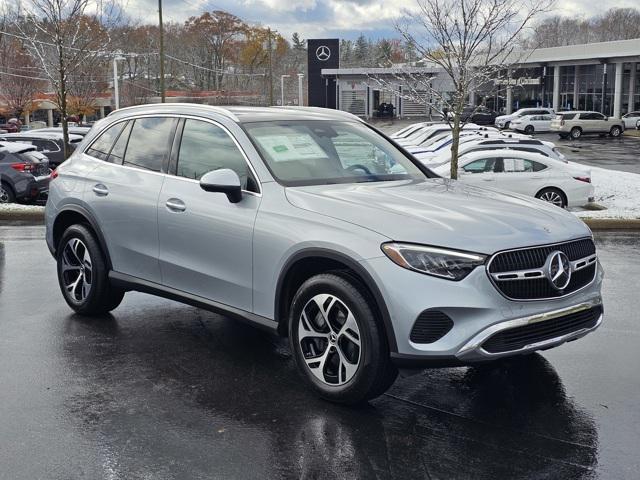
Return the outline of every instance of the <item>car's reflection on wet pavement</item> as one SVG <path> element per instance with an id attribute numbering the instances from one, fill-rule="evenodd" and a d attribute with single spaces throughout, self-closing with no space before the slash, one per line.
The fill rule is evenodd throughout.
<path id="1" fill-rule="evenodd" d="M 285 341 L 218 315 L 132 292 L 110 317 L 92 320 L 71 314 L 58 291 L 53 263 L 41 238 L 41 230 L 0 228 L 0 478 L 400 478 L 634 478 L 638 470 L 640 443 L 638 397 L 640 392 L 637 311 L 634 318 L 635 284 L 640 263 L 637 253 L 640 236 L 602 235 L 597 238 L 607 275 L 605 287 L 606 323 L 595 333 L 563 347 L 491 368 L 433 369 L 398 381 L 388 393 L 361 409 L 339 407 L 317 399 L 299 381 Z"/>

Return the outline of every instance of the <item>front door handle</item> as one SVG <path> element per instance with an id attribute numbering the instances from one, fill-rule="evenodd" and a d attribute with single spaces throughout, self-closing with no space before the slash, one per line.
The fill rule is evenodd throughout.
<path id="1" fill-rule="evenodd" d="M 93 192 L 98 196 L 107 196 L 109 192 L 108 188 L 103 184 L 96 184 L 93 188 Z"/>
<path id="2" fill-rule="evenodd" d="M 167 200 L 165 204 L 168 210 L 174 212 L 182 212 L 186 210 L 186 206 L 184 202 L 182 200 L 175 198 L 169 198 L 171 199 Z"/>

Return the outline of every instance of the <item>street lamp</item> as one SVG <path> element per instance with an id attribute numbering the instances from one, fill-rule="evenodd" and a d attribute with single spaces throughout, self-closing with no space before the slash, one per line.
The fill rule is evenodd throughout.
<path id="1" fill-rule="evenodd" d="M 114 93 L 114 104 L 115 110 L 119 109 L 119 98 L 118 77 L 118 72 L 117 61 L 121 60 L 125 60 L 125 58 L 117 54 L 113 59 L 113 71 Z"/>
<path id="2" fill-rule="evenodd" d="M 299 106 L 303 106 L 304 102 L 303 93 L 303 80 L 304 74 L 300 73 L 298 73 L 298 104 Z"/>
<path id="3" fill-rule="evenodd" d="M 290 75 L 286 75 L 285 74 L 281 75 L 281 106 L 284 106 L 284 79 L 290 77 Z"/>

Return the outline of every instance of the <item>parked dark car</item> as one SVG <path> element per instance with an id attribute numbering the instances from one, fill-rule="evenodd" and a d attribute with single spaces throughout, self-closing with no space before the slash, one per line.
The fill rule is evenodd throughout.
<path id="1" fill-rule="evenodd" d="M 48 193 L 50 174 L 49 162 L 46 156 L 36 151 L 35 147 L 31 145 L 12 142 L 0 142 L 0 203 L 11 203 L 16 201 L 25 202 L 32 202 L 46 197 Z"/>
<path id="2" fill-rule="evenodd" d="M 37 151 L 42 153 L 48 157 L 50 168 L 56 168 L 64 161 L 63 144 L 63 140 L 62 133 L 50 132 L 39 132 L 36 130 L 25 133 L 7 134 L 0 134 L 0 141 L 15 142 L 30 144 L 36 147 Z M 83 137 L 71 134 L 69 136 L 71 150 L 73 151 L 78 144 L 82 141 Z"/>
<path id="3" fill-rule="evenodd" d="M 474 107 L 468 106 L 463 109 L 461 116 L 461 120 L 464 122 L 470 122 L 479 125 L 493 125 L 497 116 L 497 113 L 483 106 Z M 445 112 L 448 117 L 452 117 L 452 112 Z"/>
<path id="4" fill-rule="evenodd" d="M 21 127 L 20 124 L 15 123 L 11 122 L 12 123 L 6 123 L 0 124 L 0 130 L 5 130 L 9 133 L 17 133 L 21 131 Z"/>

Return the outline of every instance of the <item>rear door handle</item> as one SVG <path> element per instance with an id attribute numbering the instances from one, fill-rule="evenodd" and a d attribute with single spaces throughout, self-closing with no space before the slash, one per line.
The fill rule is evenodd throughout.
<path id="1" fill-rule="evenodd" d="M 169 198 L 171 199 L 167 200 L 165 204 L 168 210 L 174 212 L 182 212 L 186 210 L 186 206 L 184 202 L 182 200 L 175 198 Z"/>
<path id="2" fill-rule="evenodd" d="M 98 196 L 107 196 L 109 192 L 108 188 L 105 185 L 101 184 L 96 184 L 93 188 L 93 192 Z"/>

